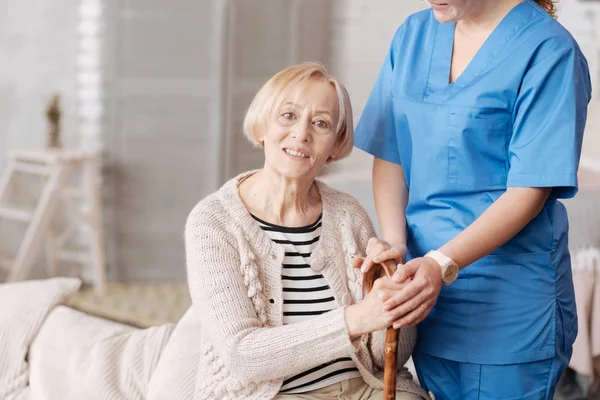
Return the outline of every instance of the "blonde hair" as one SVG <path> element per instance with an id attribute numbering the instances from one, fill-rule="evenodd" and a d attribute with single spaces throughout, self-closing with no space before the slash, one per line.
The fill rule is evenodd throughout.
<path id="1" fill-rule="evenodd" d="M 257 139 L 257 133 L 266 128 L 268 120 L 272 117 L 275 108 L 279 106 L 285 99 L 285 97 L 291 90 L 312 80 L 320 80 L 330 84 L 336 90 L 339 110 L 339 117 L 336 129 L 337 140 L 336 147 L 336 157 L 327 161 L 332 161 L 342 159 L 351 153 L 354 143 L 353 116 L 351 102 L 346 88 L 335 78 L 328 73 L 324 66 L 318 63 L 303 63 L 288 67 L 275 75 L 265 83 L 255 96 L 246 113 L 243 125 L 243 133 L 255 146 L 262 147 L 263 143 Z"/>

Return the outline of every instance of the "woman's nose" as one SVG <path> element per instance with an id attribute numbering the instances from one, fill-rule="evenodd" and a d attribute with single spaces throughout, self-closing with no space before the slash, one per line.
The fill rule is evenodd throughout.
<path id="1" fill-rule="evenodd" d="M 304 141 L 308 141 L 312 134 L 312 123 L 309 121 L 300 120 L 294 127 L 293 132 L 293 137 L 299 140 Z"/>

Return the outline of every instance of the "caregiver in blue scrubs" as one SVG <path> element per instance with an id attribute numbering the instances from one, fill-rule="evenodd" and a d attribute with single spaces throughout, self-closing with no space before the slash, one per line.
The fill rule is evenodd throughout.
<path id="1" fill-rule="evenodd" d="M 577 191 L 577 172 L 591 88 L 587 63 L 573 37 L 553 17 L 554 7 L 551 1 L 487 0 L 430 0 L 431 8 L 410 16 L 395 34 L 390 49 L 356 129 L 356 146 L 374 155 L 373 176 L 375 203 L 384 241 L 372 240 L 362 270 L 391 257 L 402 263 L 393 279 L 407 285 L 387 300 L 396 327 L 419 323 L 419 339 L 414 357 L 420 383 L 440 399 L 552 399 L 556 383 L 569 362 L 577 330 L 576 313 L 569 252 L 567 246 L 568 227 L 567 214 L 559 199 L 573 197 Z"/>

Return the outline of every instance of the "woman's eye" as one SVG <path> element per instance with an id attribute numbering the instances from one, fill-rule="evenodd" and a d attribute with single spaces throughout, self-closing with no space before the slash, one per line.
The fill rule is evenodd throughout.
<path id="1" fill-rule="evenodd" d="M 328 123 L 322 120 L 319 120 L 314 122 L 315 125 L 321 128 L 328 128 Z"/>
<path id="2" fill-rule="evenodd" d="M 290 120 L 294 118 L 294 114 L 289 112 L 285 113 L 283 113 L 282 116 L 287 119 L 291 119 Z"/>

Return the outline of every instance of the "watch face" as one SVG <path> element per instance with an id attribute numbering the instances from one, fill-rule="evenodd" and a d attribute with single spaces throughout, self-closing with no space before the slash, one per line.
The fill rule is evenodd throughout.
<path id="1" fill-rule="evenodd" d="M 446 268 L 444 276 L 444 281 L 446 281 L 450 278 L 451 278 L 453 274 L 451 268 L 452 267 L 447 267 L 449 268 Z"/>
<path id="2" fill-rule="evenodd" d="M 450 283 L 455 280 L 458 274 L 458 268 L 454 265 L 449 265 L 445 270 L 444 278 L 444 282 L 448 282 Z"/>

